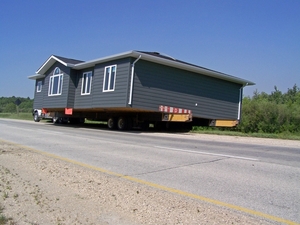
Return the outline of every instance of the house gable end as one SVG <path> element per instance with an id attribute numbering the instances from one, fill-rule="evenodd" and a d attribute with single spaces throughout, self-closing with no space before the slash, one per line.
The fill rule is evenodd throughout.
<path id="1" fill-rule="evenodd" d="M 45 77 L 45 73 L 57 62 L 58 62 L 67 67 L 73 68 L 75 64 L 81 63 L 84 61 L 79 60 L 62 57 L 61 56 L 51 55 L 38 70 L 37 70 L 35 75 L 29 76 L 27 77 L 30 79 L 37 80 L 35 79 L 40 79 Z"/>

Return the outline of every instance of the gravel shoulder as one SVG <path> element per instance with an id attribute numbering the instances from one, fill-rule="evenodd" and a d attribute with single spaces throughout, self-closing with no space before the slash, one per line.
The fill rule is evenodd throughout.
<path id="1" fill-rule="evenodd" d="M 236 211 L 182 196 L 157 189 L 77 165 L 35 152 L 21 146 L 5 142 L 0 140 L 0 205 L 3 209 L 2 214 L 12 219 L 10 224 L 61 224 L 102 224 L 107 225 L 112 224 L 116 225 L 157 224 L 255 224 L 275 224 L 272 222 Z M 190 138 L 194 138 L 193 134 Z"/>

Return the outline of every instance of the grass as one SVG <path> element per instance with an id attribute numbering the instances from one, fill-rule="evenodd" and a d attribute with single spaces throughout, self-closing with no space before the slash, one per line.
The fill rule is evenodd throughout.
<path id="1" fill-rule="evenodd" d="M 0 225 L 13 224 L 15 224 L 12 219 L 13 218 L 8 218 L 4 215 L 2 214 L 4 209 L 4 208 L 1 204 L 0 206 Z"/>
<path id="2" fill-rule="evenodd" d="M 33 120 L 33 118 L 32 113 L 18 113 L 20 114 L 14 113 L 0 113 L 0 118 L 16 119 L 25 120 Z"/>
<path id="3" fill-rule="evenodd" d="M 4 200 L 8 198 L 9 196 L 8 197 L 8 192 L 4 192 L 3 194 L 3 198 Z"/>
<path id="4" fill-rule="evenodd" d="M 226 130 L 220 130 L 220 128 L 210 127 L 193 127 L 192 133 L 206 134 L 223 135 L 234 136 L 249 137 L 268 138 L 282 139 L 293 140 L 300 140 L 300 133 L 288 133 L 290 132 L 281 133 L 275 134 L 277 133 L 245 133 L 236 131 Z"/>
<path id="5" fill-rule="evenodd" d="M 7 224 L 8 220 L 4 215 L 0 215 L 0 225 L 4 225 Z"/>
<path id="6" fill-rule="evenodd" d="M 86 118 L 85 123 L 88 124 L 107 124 L 107 122 L 100 121 L 88 120 Z"/>

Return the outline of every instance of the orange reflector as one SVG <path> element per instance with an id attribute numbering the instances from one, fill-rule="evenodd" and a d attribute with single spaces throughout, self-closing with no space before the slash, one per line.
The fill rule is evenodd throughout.
<path id="1" fill-rule="evenodd" d="M 73 109 L 71 108 L 65 108 L 65 114 L 68 115 L 72 115 L 73 113 Z"/>

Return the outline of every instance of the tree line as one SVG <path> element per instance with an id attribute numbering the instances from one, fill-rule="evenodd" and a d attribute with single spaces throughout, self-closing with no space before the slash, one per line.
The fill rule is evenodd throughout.
<path id="1" fill-rule="evenodd" d="M 19 97 L 11 96 L 13 97 L 0 97 L 0 113 L 17 113 L 17 109 L 19 113 L 27 113 L 32 112 L 33 104 L 33 99 L 30 99 L 28 96 L 27 98 Z"/>
<path id="2" fill-rule="evenodd" d="M 300 133 L 300 88 L 295 84 L 292 88 L 288 88 L 286 93 L 281 92 L 275 85 L 274 91 L 269 94 L 262 92 L 255 91 L 252 97 L 243 97 L 242 114 L 242 119 L 241 124 L 237 126 L 236 130 L 246 133 Z"/>

